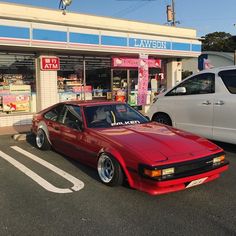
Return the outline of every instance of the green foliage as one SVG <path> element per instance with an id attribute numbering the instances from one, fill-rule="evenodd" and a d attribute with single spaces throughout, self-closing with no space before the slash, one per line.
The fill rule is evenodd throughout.
<path id="1" fill-rule="evenodd" d="M 215 32 L 207 34 L 204 38 L 203 36 L 202 48 L 202 51 L 217 51 L 230 52 L 234 52 L 236 49 L 236 43 L 231 34 L 230 33 L 222 32 Z"/>

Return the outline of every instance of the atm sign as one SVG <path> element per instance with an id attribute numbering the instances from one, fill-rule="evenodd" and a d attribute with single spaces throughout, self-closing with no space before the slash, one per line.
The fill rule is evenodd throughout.
<path id="1" fill-rule="evenodd" d="M 58 57 L 42 57 L 41 60 L 41 70 L 45 70 L 52 71 L 60 70 L 60 61 Z"/>

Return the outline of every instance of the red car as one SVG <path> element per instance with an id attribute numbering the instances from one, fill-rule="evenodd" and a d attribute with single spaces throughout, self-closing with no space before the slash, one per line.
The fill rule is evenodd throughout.
<path id="1" fill-rule="evenodd" d="M 36 138 L 36 144 L 38 148 L 44 150 L 48 149 L 52 146 L 57 151 L 67 155 L 97 169 L 98 175 L 103 183 L 110 186 L 114 186 L 121 185 L 126 179 L 131 187 L 154 195 L 172 192 L 185 189 L 190 187 L 211 181 L 219 177 L 220 173 L 228 169 L 229 162 L 225 159 L 225 155 L 223 150 L 211 142 L 201 137 L 155 122 L 150 122 L 147 118 L 125 103 L 111 102 L 84 102 L 74 101 L 70 102 L 59 103 L 44 110 L 38 113 L 34 116 L 32 130 Z"/>

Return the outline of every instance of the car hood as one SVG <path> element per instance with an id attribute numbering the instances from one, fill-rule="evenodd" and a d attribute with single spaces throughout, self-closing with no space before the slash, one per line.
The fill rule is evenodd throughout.
<path id="1" fill-rule="evenodd" d="M 168 126 L 162 125 L 156 122 L 149 122 L 151 123 L 134 125 L 116 127 L 107 129 L 97 129 L 97 132 L 104 137 L 112 142 L 112 141 L 118 143 L 124 147 L 124 149 L 136 153 L 146 159 L 155 163 L 160 161 L 171 162 L 171 163 L 176 162 L 194 159 L 198 157 L 214 154 L 216 151 L 220 151 L 219 147 L 205 139 L 187 132 L 182 131 Z"/>

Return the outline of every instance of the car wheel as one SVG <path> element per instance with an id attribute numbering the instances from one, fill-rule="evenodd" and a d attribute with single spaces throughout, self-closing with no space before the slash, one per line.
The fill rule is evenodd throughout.
<path id="1" fill-rule="evenodd" d="M 123 183 L 124 175 L 121 167 L 117 160 L 111 156 L 107 154 L 101 154 L 98 161 L 97 168 L 98 174 L 100 178 L 103 183 L 109 186 L 118 186 L 122 184 Z"/>
<path id="2" fill-rule="evenodd" d="M 158 113 L 160 114 L 156 114 L 153 118 L 153 121 L 157 121 L 156 122 L 171 126 L 172 126 L 172 122 L 170 118 L 167 114 L 162 113 Z"/>
<path id="3" fill-rule="evenodd" d="M 48 140 L 47 136 L 44 131 L 43 129 L 39 129 L 37 132 L 36 137 L 36 144 L 37 148 L 41 149 L 42 150 L 49 150 L 51 146 Z"/>

